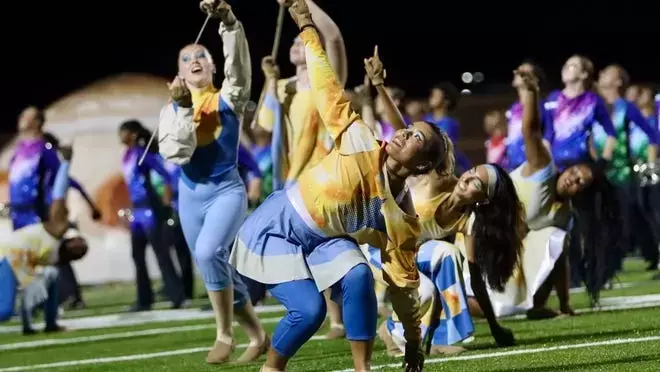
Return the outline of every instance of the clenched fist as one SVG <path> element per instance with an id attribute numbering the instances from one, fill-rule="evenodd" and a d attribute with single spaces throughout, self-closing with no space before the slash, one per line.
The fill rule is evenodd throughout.
<path id="1" fill-rule="evenodd" d="M 184 80 L 177 76 L 172 82 L 168 84 L 169 93 L 172 100 L 178 104 L 176 105 L 186 108 L 192 108 L 192 97 L 190 91 L 187 87 Z"/>
<path id="2" fill-rule="evenodd" d="M 201 10 L 205 13 L 213 18 L 217 18 L 221 20 L 225 25 L 230 25 L 236 22 L 236 18 L 233 13 L 230 5 L 223 0 L 202 0 L 199 5 Z"/>

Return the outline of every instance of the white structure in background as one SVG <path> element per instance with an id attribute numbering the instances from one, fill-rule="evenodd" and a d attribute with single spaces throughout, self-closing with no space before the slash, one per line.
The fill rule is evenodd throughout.
<path id="1" fill-rule="evenodd" d="M 71 168 L 71 175 L 82 184 L 93 198 L 110 178 L 121 174 L 121 161 L 123 149 L 118 139 L 118 127 L 124 120 L 137 119 L 150 129 L 156 127 L 160 110 L 169 98 L 165 79 L 147 75 L 125 74 L 101 80 L 64 97 L 47 107 L 45 130 L 57 136 L 63 144 L 74 143 L 74 156 Z M 72 221 L 77 221 L 82 233 L 90 245 L 89 253 L 83 260 L 76 262 L 74 266 L 81 284 L 97 284 L 109 282 L 133 280 L 135 273 L 132 258 L 129 232 L 123 228 L 98 224 L 91 220 L 89 207 L 74 189 L 69 191 L 69 207 Z M 0 169 L 6 171 L 15 146 L 15 138 L 0 151 Z M 152 250 L 148 249 L 148 266 L 151 278 L 158 278 L 160 274 Z M 11 220 L 0 218 L 0 235 L 11 230 Z M 7 194 L 6 185 L 2 185 L 1 195 L 4 199 Z"/>

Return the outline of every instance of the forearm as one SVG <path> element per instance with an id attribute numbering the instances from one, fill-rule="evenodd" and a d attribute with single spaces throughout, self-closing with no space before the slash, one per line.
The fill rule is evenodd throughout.
<path id="1" fill-rule="evenodd" d="M 52 193 L 53 200 L 50 207 L 49 225 L 50 223 L 49 233 L 58 238 L 64 235 L 68 227 L 68 212 L 66 206 L 66 196 L 69 186 L 69 171 L 70 165 L 68 161 L 63 161 L 60 166 L 56 175 Z"/>
<path id="2" fill-rule="evenodd" d="M 647 147 L 647 158 L 648 162 L 656 162 L 657 158 L 658 149 L 658 145 L 652 144 Z"/>
<path id="3" fill-rule="evenodd" d="M 249 98 L 250 94 L 252 74 L 251 65 L 251 61 L 248 44 L 242 24 L 235 19 L 233 23 L 227 22 L 220 23 L 219 33 L 222 39 L 223 45 L 223 54 L 225 59 L 224 68 L 224 78 L 221 90 L 221 95 L 226 102 L 231 105 L 233 110 L 238 113 L 242 113 Z"/>
<path id="4" fill-rule="evenodd" d="M 602 156 L 602 158 L 608 161 L 611 161 L 613 156 L 614 149 L 617 142 L 615 137 L 609 136 L 606 141 L 603 151 Z"/>
<path id="5" fill-rule="evenodd" d="M 306 0 L 314 22 L 323 37 L 325 49 L 330 63 L 338 78 L 342 86 L 346 85 L 347 75 L 347 61 L 346 50 L 343 38 L 339 29 L 335 22 L 317 5 L 311 0 Z"/>
<path id="6" fill-rule="evenodd" d="M 196 136 L 192 134 L 195 130 L 196 126 L 193 120 L 194 111 L 192 107 L 188 108 L 179 106 L 175 109 L 169 105 L 162 109 L 159 121 L 158 134 L 159 151 L 162 157 L 175 164 L 179 165 L 183 165 L 189 162 L 196 148 Z"/>
<path id="7" fill-rule="evenodd" d="M 334 71 L 321 44 L 320 39 L 315 27 L 305 27 L 301 32 L 300 36 L 305 44 L 306 52 L 306 60 L 310 84 L 317 109 L 326 128 L 333 139 L 337 140 L 347 127 L 360 119 L 359 115 L 351 109 L 350 102 L 345 95 L 341 84 L 338 80 Z"/>
<path id="8" fill-rule="evenodd" d="M 375 86 L 379 96 L 383 101 L 387 118 L 395 130 L 404 129 L 407 127 L 404 120 L 403 116 L 383 85 L 382 84 Z"/>
<path id="9" fill-rule="evenodd" d="M 470 282 L 472 290 L 479 305 L 491 329 L 499 325 L 496 318 L 483 277 L 480 268 L 474 263 L 468 262 L 470 277 Z"/>
<path id="10" fill-rule="evenodd" d="M 421 329 L 420 331 L 421 316 L 418 288 L 413 288 L 399 287 L 388 281 L 388 289 L 393 309 L 402 324 L 404 331 L 404 337 L 407 343 L 412 343 L 421 344 Z"/>

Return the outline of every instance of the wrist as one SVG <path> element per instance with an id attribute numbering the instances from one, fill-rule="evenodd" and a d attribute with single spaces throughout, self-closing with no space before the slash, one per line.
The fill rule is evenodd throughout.
<path id="1" fill-rule="evenodd" d="M 314 28 L 319 33 L 318 29 L 314 23 L 310 14 L 308 14 L 299 17 L 299 28 L 301 32 L 306 28 L 310 27 Z"/>
<path id="2" fill-rule="evenodd" d="M 233 26 L 237 21 L 237 19 L 234 14 L 233 11 L 229 10 L 226 15 L 225 15 L 221 18 L 221 22 L 226 26 Z"/>

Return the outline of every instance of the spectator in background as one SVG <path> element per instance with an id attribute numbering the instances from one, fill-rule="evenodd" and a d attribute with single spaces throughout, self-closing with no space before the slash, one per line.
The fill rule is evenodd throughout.
<path id="1" fill-rule="evenodd" d="M 408 117 L 410 122 L 422 121 L 424 117 L 428 110 L 425 100 L 417 99 L 409 99 L 406 103 L 404 108 L 405 110 L 406 117 Z"/>
<path id="2" fill-rule="evenodd" d="M 432 88 L 428 101 L 431 112 L 424 117 L 424 121 L 434 124 L 448 134 L 455 146 L 456 170 L 457 174 L 461 174 L 470 168 L 470 163 L 466 156 L 461 152 L 457 148 L 460 124 L 457 120 L 450 116 L 456 107 L 460 98 L 460 94 L 456 87 L 450 82 L 441 82 Z"/>
<path id="3" fill-rule="evenodd" d="M 499 110 L 491 110 L 484 117 L 484 129 L 489 138 L 485 141 L 486 155 L 486 163 L 495 163 L 506 169 L 508 164 L 506 150 L 507 148 L 506 143 L 507 129 L 506 118 L 503 112 Z"/>

